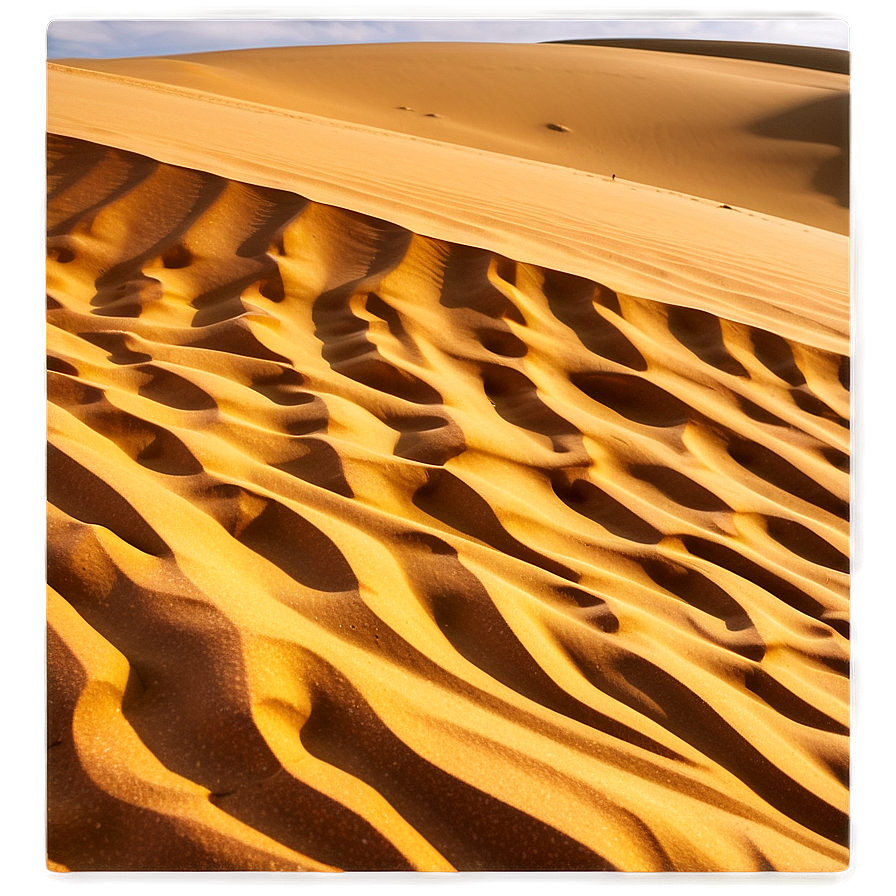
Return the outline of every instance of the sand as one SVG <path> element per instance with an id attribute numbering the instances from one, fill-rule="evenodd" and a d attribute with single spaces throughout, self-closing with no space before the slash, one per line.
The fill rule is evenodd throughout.
<path id="1" fill-rule="evenodd" d="M 335 870 L 842 871 L 849 863 L 849 221 L 845 182 L 848 75 L 822 67 L 621 47 L 440 44 L 254 50 L 159 59 L 54 62 L 48 65 L 48 867 L 54 870 Z"/>

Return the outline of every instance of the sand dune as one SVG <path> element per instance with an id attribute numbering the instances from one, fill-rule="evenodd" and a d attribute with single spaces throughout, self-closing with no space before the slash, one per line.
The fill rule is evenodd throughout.
<path id="1" fill-rule="evenodd" d="M 775 189 L 764 190 L 709 147 L 688 181 L 673 158 L 661 183 L 662 143 L 646 144 L 642 172 L 626 184 L 587 164 L 584 141 L 565 161 L 536 147 L 561 131 L 521 136 L 551 96 L 545 69 L 562 79 L 593 51 L 609 78 L 659 77 L 649 52 L 576 47 L 527 47 L 544 66 L 532 108 L 507 110 L 479 140 L 439 131 L 384 104 L 352 66 L 433 72 L 493 57 L 494 68 L 441 92 L 449 120 L 477 113 L 482 84 L 516 83 L 504 48 L 432 51 L 431 70 L 395 48 L 265 51 L 159 61 L 51 65 L 48 152 L 48 862 L 54 870 L 350 870 L 837 871 L 848 865 L 849 608 L 849 282 L 842 209 L 821 189 L 795 183 L 792 156 L 774 168 Z M 760 106 L 799 111 L 809 95 L 845 96 L 843 75 L 751 62 L 737 82 Z M 724 97 L 733 60 L 682 58 L 682 122 L 697 114 L 689 78 Z M 277 173 L 285 126 L 317 138 L 314 150 Z M 757 205 L 722 209 L 714 190 L 725 180 Z M 347 80 L 335 84 L 326 72 L 345 50 Z M 194 134 L 173 126 L 189 110 L 203 112 Z M 285 61 L 308 73 L 301 90 L 282 74 Z M 617 121 L 607 141 L 641 146 Z M 583 99 L 562 91 L 569 121 Z M 376 168 L 396 148 L 406 164 Z"/>
<path id="2" fill-rule="evenodd" d="M 235 51 L 145 59 L 79 60 L 76 68 L 298 112 L 562 166 L 707 198 L 845 233 L 848 229 L 847 124 L 848 97 L 843 73 L 770 64 L 759 61 L 601 47 L 554 45 L 483 45 L 422 43 L 319 47 L 273 49 L 261 54 Z"/>
<path id="3" fill-rule="evenodd" d="M 739 147 L 752 140 L 744 128 L 730 126 L 731 108 L 756 94 L 749 113 L 792 120 L 785 130 L 801 130 L 805 103 L 818 98 L 818 89 L 802 90 L 802 79 L 831 79 L 823 96 L 836 101 L 830 116 L 837 130 L 842 120 L 845 76 L 776 65 L 765 79 L 740 78 L 740 95 L 728 93 L 702 113 L 708 120 L 699 133 L 719 132 L 725 139 L 692 141 L 684 157 L 690 167 L 699 157 L 708 182 L 687 193 L 655 185 L 675 182 L 676 140 L 654 119 L 662 114 L 669 123 L 669 104 L 655 99 L 633 111 L 623 108 L 611 123 L 614 127 L 636 115 L 654 123 L 641 133 L 629 124 L 620 140 L 611 127 L 600 131 L 601 144 L 617 145 L 627 158 L 646 157 L 645 182 L 627 176 L 625 168 L 598 173 L 569 166 L 556 139 L 548 162 L 489 150 L 488 146 L 453 142 L 264 103 L 285 98 L 260 91 L 259 103 L 237 98 L 246 73 L 215 66 L 214 91 L 163 83 L 167 61 L 141 62 L 159 81 L 53 63 L 48 67 L 50 131 L 146 154 L 160 161 L 206 171 L 232 179 L 295 192 L 310 199 L 390 221 L 420 234 L 488 250 L 601 282 L 608 279 L 617 290 L 716 313 L 837 351 L 846 351 L 849 309 L 848 239 L 841 233 L 815 225 L 806 208 L 844 210 L 809 183 L 825 144 L 762 137 L 778 158 L 793 159 L 802 179 L 799 190 L 789 189 L 786 179 L 772 178 L 770 193 L 786 203 L 779 216 L 764 213 L 757 204 L 739 207 L 726 192 L 715 193 L 709 182 L 756 183 L 738 159 Z M 665 83 L 687 78 L 691 64 L 763 66 L 741 60 L 709 60 L 667 53 L 667 62 L 646 82 L 648 98 Z M 475 108 L 480 82 L 453 81 L 433 92 L 445 102 L 455 94 Z M 567 142 L 569 135 L 549 130 L 539 117 L 530 116 L 524 95 L 514 106 L 533 131 Z M 540 52 L 600 53 L 602 47 L 527 47 L 538 59 Z M 798 89 L 783 106 L 778 92 L 795 80 Z M 642 83 L 641 68 L 630 66 L 624 82 Z M 501 116 L 492 126 L 498 141 L 508 126 Z M 606 80 L 596 71 L 576 83 Z M 489 126 L 486 116 L 472 120 L 480 130 Z M 105 64 L 130 69 L 128 59 Z M 474 59 L 482 59 L 479 46 L 469 50 Z M 583 103 L 592 114 L 602 106 Z M 687 90 L 677 100 L 687 106 Z"/>

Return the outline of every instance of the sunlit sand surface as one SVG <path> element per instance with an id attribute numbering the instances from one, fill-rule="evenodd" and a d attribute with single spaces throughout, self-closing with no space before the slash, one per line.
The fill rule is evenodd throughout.
<path id="1" fill-rule="evenodd" d="M 48 866 L 54 870 L 336 870 L 839 871 L 848 865 L 849 607 L 849 258 L 845 176 L 846 74 L 763 61 L 583 46 L 401 45 L 249 51 L 167 59 L 65 62 L 48 66 Z"/>

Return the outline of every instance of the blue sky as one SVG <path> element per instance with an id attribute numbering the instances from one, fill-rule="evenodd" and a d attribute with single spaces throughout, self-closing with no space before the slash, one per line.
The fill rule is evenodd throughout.
<path id="1" fill-rule="evenodd" d="M 106 11 L 106 17 L 60 17 L 49 24 L 47 35 L 48 58 L 154 55 L 272 46 L 407 41 L 491 41 L 530 42 L 575 38 L 652 37 L 763 41 L 847 48 L 848 25 L 840 19 L 804 16 L 785 18 L 708 17 L 680 14 L 663 17 L 601 17 L 596 14 L 561 17 L 535 14 L 527 18 L 489 17 L 448 18 L 443 12 L 442 17 L 379 17 L 371 15 L 374 10 L 367 6 L 367 16 L 325 17 L 308 14 L 308 18 L 287 17 L 286 11 L 255 18 L 249 9 L 243 17 L 181 7 L 184 17 L 152 18 L 121 19 L 121 12 Z M 525 4 L 515 4 L 514 10 L 525 9 Z"/>

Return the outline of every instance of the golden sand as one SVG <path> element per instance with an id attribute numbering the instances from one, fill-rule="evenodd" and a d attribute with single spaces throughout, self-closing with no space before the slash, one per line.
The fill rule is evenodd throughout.
<path id="1" fill-rule="evenodd" d="M 48 66 L 49 727 L 48 858 L 52 870 L 404 870 L 837 871 L 848 865 L 849 608 L 849 298 L 847 214 L 844 189 L 846 74 L 765 62 L 601 47 L 408 45 L 246 51 L 169 59 L 65 62 Z"/>

